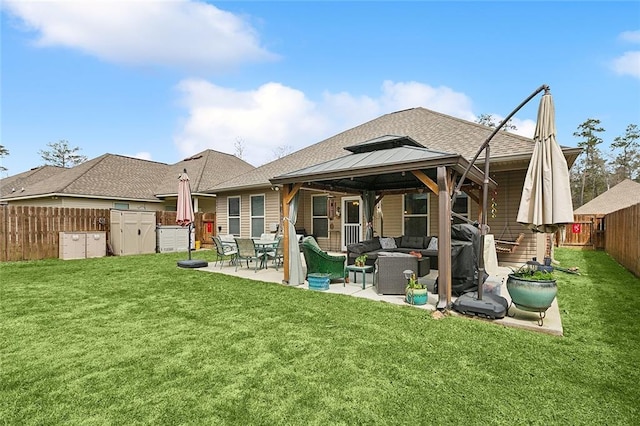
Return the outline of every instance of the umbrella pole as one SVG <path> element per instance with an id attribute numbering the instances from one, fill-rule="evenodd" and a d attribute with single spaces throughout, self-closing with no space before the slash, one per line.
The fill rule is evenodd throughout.
<path id="1" fill-rule="evenodd" d="M 191 260 L 191 239 L 192 233 L 191 231 L 192 223 L 189 223 L 188 228 L 188 259 Z"/>
<path id="2" fill-rule="evenodd" d="M 524 100 L 506 117 L 501 122 L 493 131 L 480 147 L 462 175 L 451 196 L 451 205 L 453 206 L 462 185 L 468 173 L 475 163 L 481 152 L 485 149 L 484 175 L 483 186 L 482 215 L 480 227 L 481 239 L 481 245 L 478 260 L 478 300 L 482 299 L 483 276 L 485 271 L 484 258 L 484 246 L 485 236 L 487 232 L 487 205 L 489 178 L 490 143 L 493 138 L 508 121 L 525 105 L 538 94 L 544 90 L 546 93 L 550 87 L 544 84 L 539 87 Z"/>
<path id="3" fill-rule="evenodd" d="M 486 148 L 487 148 L 490 142 L 493 138 L 510 119 L 525 105 L 539 93 L 544 90 L 548 91 L 550 86 L 542 85 L 538 88 L 523 101 L 504 119 L 500 123 L 493 131 L 480 147 L 460 178 L 459 182 L 456 186 L 451 199 L 451 205 L 453 206 L 455 200 L 468 173 L 475 163 L 480 154 Z M 488 155 L 484 156 L 488 158 Z"/>
<path id="4" fill-rule="evenodd" d="M 485 236 L 487 232 L 487 216 L 488 200 L 489 172 L 490 146 L 488 143 L 485 149 L 484 171 L 482 208 L 480 230 L 480 249 L 478 255 L 478 283 L 477 296 L 478 300 L 482 300 L 483 292 L 483 285 L 485 270 L 484 252 Z"/>

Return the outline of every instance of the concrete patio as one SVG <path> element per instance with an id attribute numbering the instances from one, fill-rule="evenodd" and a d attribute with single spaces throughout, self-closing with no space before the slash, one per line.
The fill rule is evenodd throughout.
<path id="1" fill-rule="evenodd" d="M 474 320 L 480 320 L 508 327 L 514 327 L 559 336 L 563 336 L 563 330 L 557 300 L 556 298 L 546 313 L 543 325 L 538 325 L 539 313 L 520 310 L 514 306 L 510 307 L 509 312 L 513 317 L 506 316 L 502 319 L 492 320 L 476 317 L 466 316 L 450 310 L 450 314 Z M 432 311 L 436 311 L 437 294 L 429 293 L 427 305 L 413 306 L 406 303 L 403 295 L 378 295 L 373 287 L 373 273 L 366 273 L 366 284 L 363 290 L 361 280 L 361 273 L 358 273 L 357 283 L 352 280 L 354 275 L 350 274 L 351 281 L 345 285 L 341 282 L 332 282 L 329 289 L 322 292 L 340 294 L 357 297 L 404 306 L 408 308 L 421 309 Z M 197 270 L 236 276 L 253 280 L 276 283 L 283 285 L 283 270 L 281 266 L 278 271 L 271 265 L 266 269 L 260 269 L 255 273 L 253 268 L 241 267 L 236 271 L 234 266 L 229 266 L 229 262 L 224 262 L 224 266 L 210 262 L 208 266 Z M 489 277 L 494 282 L 502 283 L 500 289 L 500 295 L 511 302 L 506 286 L 506 278 L 511 269 L 503 267 L 498 268 L 499 274 Z M 306 280 L 302 285 L 292 287 L 306 290 L 310 289 Z M 438 274 L 437 270 L 432 270 L 427 278 L 435 279 Z M 301 255 L 303 267 L 306 273 L 304 261 Z"/>

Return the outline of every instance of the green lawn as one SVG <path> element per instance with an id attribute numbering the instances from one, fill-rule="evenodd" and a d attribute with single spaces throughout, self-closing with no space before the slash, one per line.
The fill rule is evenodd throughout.
<path id="1" fill-rule="evenodd" d="M 175 267 L 184 254 L 162 254 L 67 261 L 54 260 L 0 264 L 0 419 L 5 424 L 263 424 L 267 425 L 388 424 L 589 424 L 640 424 L 637 399 L 640 389 L 640 282 L 603 252 L 557 250 L 557 257 L 565 267 L 579 266 L 582 276 L 560 273 L 558 298 L 566 337 L 558 337 L 500 326 L 483 321 L 453 316 L 437 321 L 422 310 L 339 295 L 311 291 Z"/>

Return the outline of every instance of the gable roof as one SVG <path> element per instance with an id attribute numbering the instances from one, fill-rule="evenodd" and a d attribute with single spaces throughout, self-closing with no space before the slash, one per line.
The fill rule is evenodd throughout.
<path id="1" fill-rule="evenodd" d="M 188 168 L 192 187 L 192 193 L 202 193 L 209 187 L 228 178 L 229 173 L 236 173 L 252 169 L 251 165 L 238 158 L 212 150 L 206 150 L 173 165 L 113 154 L 105 154 L 70 168 L 62 168 L 53 175 L 41 174 L 41 179 L 34 179 L 28 185 L 24 185 L 24 190 L 2 197 L 7 200 L 15 200 L 48 196 L 65 196 L 160 202 L 162 197 L 177 195 L 178 183 L 177 177 L 184 168 Z"/>
<path id="2" fill-rule="evenodd" d="M 387 114 L 343 132 L 238 176 L 216 186 L 210 190 L 217 192 L 251 188 L 270 185 L 269 179 L 290 172 L 328 161 L 349 154 L 344 148 L 367 141 L 371 141 L 388 135 L 402 135 L 430 150 L 454 153 L 470 160 L 492 132 L 492 128 L 419 107 Z M 491 160 L 521 157 L 525 169 L 533 150 L 534 140 L 500 130 L 491 141 Z"/>
<path id="3" fill-rule="evenodd" d="M 606 214 L 640 203 L 640 184 L 629 179 L 626 179 L 575 210 L 573 214 Z"/>
<path id="4" fill-rule="evenodd" d="M 192 194 L 207 195 L 207 191 L 214 186 L 235 176 L 255 169 L 254 166 L 233 155 L 211 150 L 205 150 L 170 166 L 161 182 L 156 188 L 156 196 L 161 197 L 169 195 L 173 196 L 177 196 L 177 181 L 178 175 L 186 169 L 189 177 Z"/>

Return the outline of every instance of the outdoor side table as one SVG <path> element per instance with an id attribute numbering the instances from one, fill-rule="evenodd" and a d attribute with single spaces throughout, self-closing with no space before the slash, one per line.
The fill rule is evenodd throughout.
<path id="1" fill-rule="evenodd" d="M 362 273 L 362 289 L 365 289 L 366 279 L 366 273 L 369 272 L 373 272 L 374 267 L 370 265 L 366 265 L 361 267 L 360 266 L 350 265 L 346 265 L 347 275 L 349 271 L 353 272 L 354 283 L 357 283 L 357 273 L 360 272 Z"/>

